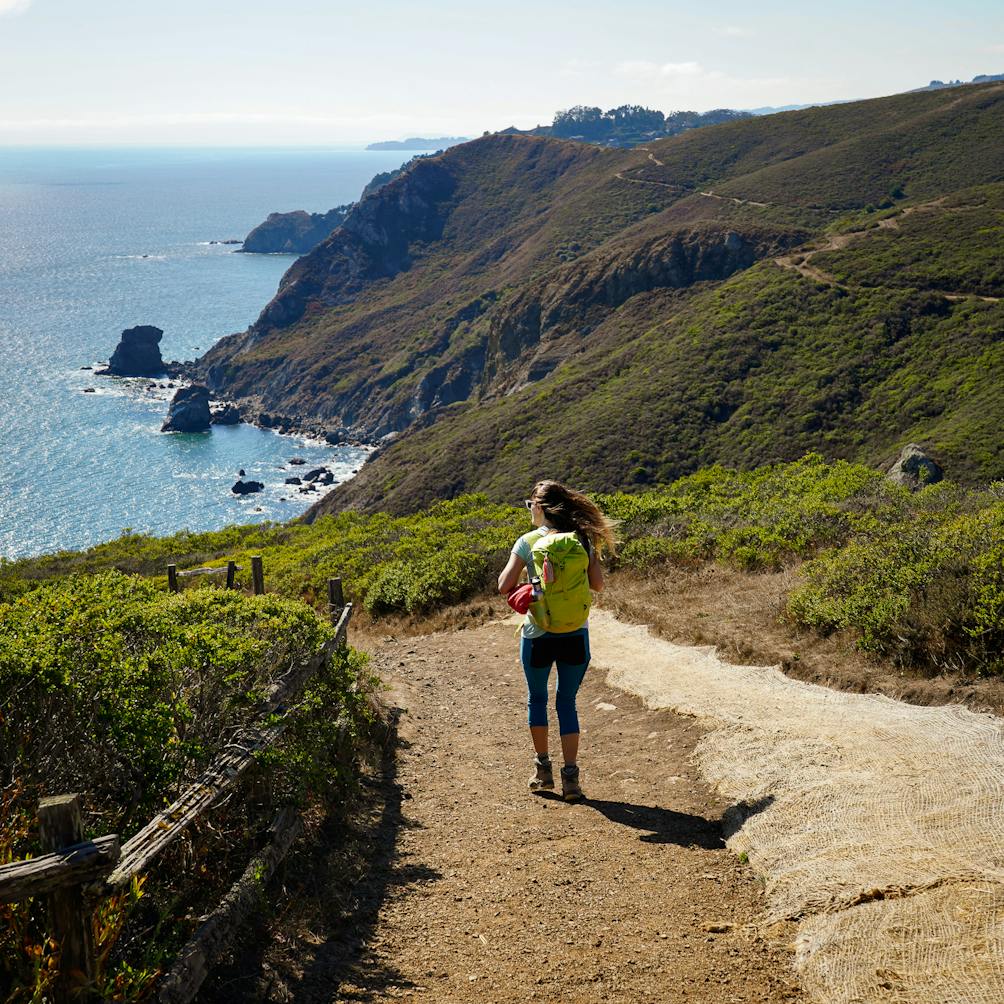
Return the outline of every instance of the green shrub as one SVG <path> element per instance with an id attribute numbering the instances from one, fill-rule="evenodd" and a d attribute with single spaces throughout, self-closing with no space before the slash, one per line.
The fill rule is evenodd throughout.
<path id="1" fill-rule="evenodd" d="M 44 785 L 49 791 L 86 791 L 93 808 L 110 814 L 109 823 L 122 832 L 163 804 L 163 798 L 196 774 L 234 731 L 249 720 L 268 683 L 291 664 L 309 658 L 329 636 L 332 629 L 303 604 L 273 596 L 249 597 L 230 590 L 197 590 L 177 596 L 164 592 L 154 582 L 113 572 L 55 581 L 0 607 L 0 693 L 5 694 L 0 758 L 5 772 L 29 786 Z"/>
<path id="2" fill-rule="evenodd" d="M 494 578 L 516 538 L 529 528 L 526 511 L 489 502 L 484 495 L 467 495 L 401 518 L 348 512 L 322 518 L 312 525 L 237 527 L 201 534 L 181 533 L 162 538 L 132 534 L 79 553 L 68 552 L 12 563 L 0 563 L 0 601 L 22 595 L 49 579 L 77 572 L 98 572 L 113 568 L 164 580 L 166 565 L 173 561 L 180 569 L 206 564 L 221 564 L 233 557 L 247 571 L 252 553 L 263 556 L 267 588 L 287 597 L 301 599 L 320 609 L 327 603 L 327 578 L 341 575 L 350 597 L 377 614 L 393 611 L 419 612 L 461 599 L 484 588 Z M 218 589 L 207 583 L 186 586 L 185 593 L 217 593 Z"/>
<path id="3" fill-rule="evenodd" d="M 271 595 L 255 597 L 218 589 L 197 589 L 175 596 L 153 581 L 110 571 L 56 579 L 0 605 L 0 766 L 7 781 L 0 797 L 0 862 L 36 852 L 31 824 L 37 799 L 44 792 L 77 791 L 83 795 L 88 834 L 116 832 L 125 840 L 191 782 L 213 757 L 259 719 L 258 705 L 267 686 L 293 665 L 309 658 L 332 636 L 332 628 L 304 603 Z M 293 804 L 326 814 L 355 781 L 355 757 L 372 715 L 364 657 L 350 650 L 336 653 L 317 673 L 289 713 L 288 726 L 279 743 L 259 757 L 268 767 L 267 776 L 253 766 L 230 804 L 214 808 L 204 833 L 197 824 L 166 851 L 155 869 L 122 894 L 97 903 L 94 916 L 102 997 L 134 1001 L 147 999 L 163 960 L 169 959 L 192 928 L 181 917 L 197 918 L 242 870 L 279 805 Z M 10 1001 L 43 999 L 54 972 L 55 948 L 46 938 L 43 905 L 30 899 L 0 909 L 0 996 Z"/>
<path id="4" fill-rule="evenodd" d="M 825 632 L 849 627 L 858 634 L 861 648 L 893 657 L 905 664 L 965 669 L 986 674 L 1004 671 L 1004 505 L 1004 486 L 997 485 L 984 492 L 961 496 L 949 486 L 931 486 L 885 520 L 859 518 L 856 536 L 844 546 L 825 553 L 804 566 L 804 584 L 789 596 L 788 611 L 795 620 Z"/>
<path id="5" fill-rule="evenodd" d="M 621 521 L 621 535 L 626 539 L 622 561 L 644 567 L 662 560 L 678 561 L 718 559 L 748 570 L 777 568 L 847 538 L 852 529 L 854 512 L 876 493 L 890 492 L 878 471 L 840 461 L 832 464 L 811 453 L 799 461 L 744 472 L 713 467 L 639 495 L 616 494 L 601 500 L 606 511 Z"/>

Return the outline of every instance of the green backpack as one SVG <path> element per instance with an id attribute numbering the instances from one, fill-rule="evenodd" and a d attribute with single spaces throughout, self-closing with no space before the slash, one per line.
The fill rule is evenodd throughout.
<path id="1" fill-rule="evenodd" d="M 589 553 L 576 532 L 552 532 L 539 536 L 531 546 L 535 574 L 540 577 L 542 596 L 531 604 L 530 611 L 534 622 L 545 631 L 556 633 L 568 633 L 582 628 L 588 619 L 592 598 L 588 578 Z"/>

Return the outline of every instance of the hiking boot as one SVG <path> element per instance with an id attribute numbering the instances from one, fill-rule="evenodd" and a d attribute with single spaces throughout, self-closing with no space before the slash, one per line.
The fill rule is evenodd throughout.
<path id="1" fill-rule="evenodd" d="M 528 780 L 528 788 L 532 791 L 553 790 L 554 786 L 553 768 L 551 762 L 548 757 L 543 759 L 538 756 L 535 760 L 535 774 Z"/>
<path id="2" fill-rule="evenodd" d="M 579 769 L 577 765 L 563 766 L 561 770 L 562 795 L 563 799 L 569 803 L 581 802 L 585 797 L 580 785 L 579 778 Z"/>

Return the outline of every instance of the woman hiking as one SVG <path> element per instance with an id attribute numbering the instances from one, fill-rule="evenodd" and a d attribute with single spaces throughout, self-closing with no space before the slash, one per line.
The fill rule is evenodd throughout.
<path id="1" fill-rule="evenodd" d="M 576 803 L 583 799 L 578 767 L 579 725 L 576 709 L 576 695 L 591 658 L 587 622 L 592 590 L 601 591 L 604 584 L 601 557 L 615 554 L 614 525 L 586 495 L 549 480 L 539 482 L 524 503 L 530 511 L 534 528 L 515 542 L 506 566 L 499 575 L 498 588 L 519 611 L 527 611 L 521 634 L 520 656 L 528 688 L 528 721 L 536 758 L 529 786 L 531 792 L 554 789 L 554 776 L 549 754 L 547 707 L 549 674 L 553 664 L 558 668 L 555 700 L 564 765 L 560 772 L 563 800 Z M 531 583 L 516 589 L 524 568 Z M 521 592 L 522 604 L 515 598 Z"/>

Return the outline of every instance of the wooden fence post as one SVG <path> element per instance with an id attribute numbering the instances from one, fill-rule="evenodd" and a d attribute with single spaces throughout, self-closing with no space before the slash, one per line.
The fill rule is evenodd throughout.
<path id="1" fill-rule="evenodd" d="M 230 560 L 227 565 L 226 582 L 226 589 L 232 589 L 235 587 L 236 565 L 236 561 Z"/>
<path id="2" fill-rule="evenodd" d="M 168 586 L 170 591 L 174 593 L 179 593 L 179 587 L 176 564 L 168 564 L 167 566 Z"/>
<path id="3" fill-rule="evenodd" d="M 265 592 L 262 560 L 262 556 L 252 556 L 251 560 L 252 568 L 253 591 L 254 595 L 261 595 Z"/>
<path id="4" fill-rule="evenodd" d="M 50 933 L 60 947 L 60 970 L 53 999 L 58 1004 L 86 999 L 94 979 L 94 954 L 90 915 L 85 903 L 82 890 L 78 885 L 51 893 L 48 898 Z M 39 802 L 38 812 L 41 842 L 46 851 L 54 851 L 82 842 L 83 836 L 79 795 L 72 794 L 44 798 Z"/>
<path id="5" fill-rule="evenodd" d="M 328 592 L 329 614 L 330 619 L 333 624 L 337 623 L 345 604 L 344 601 L 342 581 L 340 577 L 333 577 L 328 579 Z"/>

